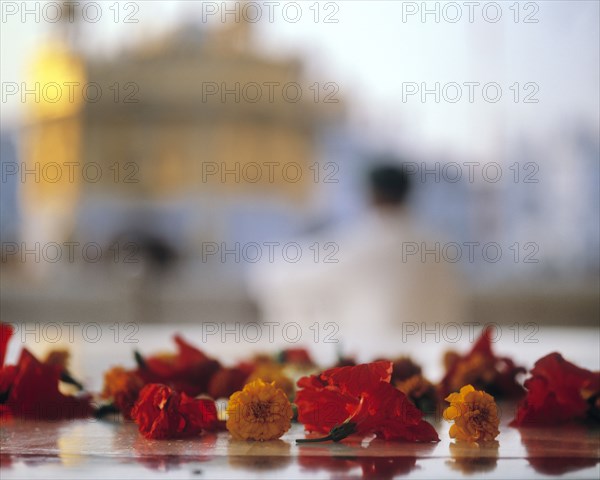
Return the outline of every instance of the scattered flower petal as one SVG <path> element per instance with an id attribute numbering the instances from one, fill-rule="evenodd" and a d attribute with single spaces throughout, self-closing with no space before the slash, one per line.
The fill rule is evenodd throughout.
<path id="1" fill-rule="evenodd" d="M 298 407 L 298 418 L 308 431 L 329 434 L 324 438 L 300 440 L 300 442 L 333 440 L 338 441 L 354 433 L 364 436 L 370 434 L 389 440 L 400 440 L 430 442 L 440 440 L 432 426 L 422 419 L 422 414 L 403 393 L 390 384 L 392 368 L 392 362 L 379 361 L 350 367 L 342 367 L 330 369 L 320 374 L 301 378 L 297 383 L 300 388 L 295 402 Z"/>
<path id="2" fill-rule="evenodd" d="M 131 370 L 127 370 L 122 367 L 116 366 L 107 371 L 104 375 L 104 386 L 102 396 L 105 398 L 112 399 L 112 403 L 122 414 L 127 419 L 131 419 L 131 411 L 138 398 L 140 392 L 144 386 L 143 381 L 135 371 Z"/>
<path id="3" fill-rule="evenodd" d="M 505 357 L 497 357 L 492 350 L 492 328 L 488 327 L 482 333 L 470 352 L 463 356 L 450 352 L 446 353 L 444 360 L 446 368 L 446 373 L 440 384 L 441 395 L 444 396 L 456 391 L 464 385 L 470 384 L 479 389 L 501 398 L 517 398 L 522 396 L 524 391 L 521 385 L 517 382 L 516 377 L 520 374 L 525 372 L 524 368 L 516 366 L 512 359 Z"/>
<path id="4" fill-rule="evenodd" d="M 599 411 L 598 399 L 600 395 L 600 372 L 593 372 L 580 368 L 564 359 L 560 354 L 555 352 L 548 355 L 537 361 L 530 373 L 533 375 L 524 382 L 528 393 L 519 406 L 515 418 L 510 425 L 517 426 L 529 424 L 546 425 L 552 425 L 572 420 L 584 419 L 589 415 L 595 417 Z"/>
<path id="5" fill-rule="evenodd" d="M 174 338 L 178 348 L 178 354 L 157 355 L 148 357 L 135 356 L 139 363 L 138 374 L 146 384 L 151 383 L 158 383 L 166 385 L 180 392 L 184 392 L 188 395 L 195 396 L 208 392 L 208 385 L 213 374 L 221 368 L 219 362 L 210 358 L 201 351 L 189 344 L 177 334 Z"/>
<path id="6" fill-rule="evenodd" d="M 131 417 L 137 423 L 141 434 L 150 439 L 170 439 L 191 437 L 200 435 L 202 431 L 214 429 L 218 424 L 216 407 L 213 401 L 208 399 L 194 399 L 185 394 L 173 390 L 166 385 L 154 384 L 149 384 L 142 389 L 138 399 L 131 411 Z"/>

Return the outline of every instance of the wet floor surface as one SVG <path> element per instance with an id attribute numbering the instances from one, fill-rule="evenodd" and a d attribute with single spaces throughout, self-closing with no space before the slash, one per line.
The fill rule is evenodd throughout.
<path id="1" fill-rule="evenodd" d="M 15 478 L 97 478 L 110 479 L 165 478 L 359 478 L 524 478 L 544 478 L 548 476 L 595 479 L 600 477 L 600 429 L 580 426 L 556 428 L 516 429 L 503 425 L 497 444 L 475 447 L 455 443 L 447 436 L 447 426 L 431 420 L 439 431 L 441 442 L 431 445 L 350 439 L 340 443 L 296 445 L 294 439 L 304 437 L 302 425 L 295 425 L 281 440 L 266 442 L 248 442 L 232 440 L 226 432 L 211 434 L 192 440 L 160 441 L 147 440 L 139 435 L 135 424 L 110 421 L 81 420 L 56 422 L 14 421 L 3 424 L 1 431 L 2 449 L 1 459 L 3 480 Z"/>
<path id="2" fill-rule="evenodd" d="M 348 438 L 340 443 L 296 445 L 295 440 L 304 437 L 303 426 L 296 424 L 281 440 L 261 443 L 232 440 L 227 432 L 206 435 L 191 440 L 153 441 L 140 436 L 135 424 L 114 419 L 99 421 L 94 419 L 53 422 L 13 420 L 0 425 L 0 479 L 96 478 L 101 479 L 174 478 L 211 479 L 296 478 L 327 479 L 350 478 L 412 478 L 433 479 L 456 478 L 600 478 L 600 427 L 570 426 L 548 428 L 516 429 L 507 425 L 514 416 L 515 404 L 498 404 L 501 408 L 501 426 L 497 444 L 475 447 L 457 444 L 448 437 L 449 424 L 438 418 L 427 418 L 437 429 L 441 442 L 429 445 Z M 73 349 L 73 367 L 93 392 L 101 387 L 102 372 L 116 362 L 132 367 L 132 348 L 149 352 L 174 348 L 169 338 L 173 332 L 184 332 L 186 337 L 218 358 L 234 361 L 249 356 L 249 351 L 239 345 L 198 343 L 199 332 L 187 326 L 165 328 L 142 326 L 139 332 L 139 344 L 92 344 Z M 552 351 L 561 351 L 565 357 L 586 368 L 598 370 L 598 329 L 549 329 L 541 328 L 536 343 L 516 343 L 510 330 L 493 348 L 500 353 L 509 355 L 529 369 L 537 358 Z M 414 355 L 435 380 L 442 350 L 449 347 L 464 351 L 469 344 L 445 345 L 433 343 L 399 343 L 390 339 L 388 350 Z M 318 357 L 326 351 L 321 344 L 312 352 L 319 363 L 327 365 L 328 359 Z M 9 363 L 13 362 L 23 344 L 16 341 L 11 346 Z M 383 343 L 372 351 L 382 350 L 387 346 Z"/>

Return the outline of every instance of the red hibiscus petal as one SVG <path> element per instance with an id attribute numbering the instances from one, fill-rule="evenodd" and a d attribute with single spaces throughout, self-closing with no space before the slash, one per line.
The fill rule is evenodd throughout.
<path id="1" fill-rule="evenodd" d="M 492 344 L 491 340 L 492 336 L 492 327 L 487 327 L 483 332 L 471 350 L 470 355 L 477 353 L 483 354 L 484 356 L 491 357 L 495 356 L 492 350 Z"/>
<path id="2" fill-rule="evenodd" d="M 555 424 L 577 419 L 585 418 L 589 409 L 589 405 L 582 395 L 582 390 L 590 386 L 594 387 L 600 385 L 600 373 L 580 368 L 564 359 L 560 354 L 554 352 L 538 360 L 531 371 L 532 377 L 526 380 L 527 395 L 519 406 L 515 418 L 510 425 L 517 426 L 527 424 Z"/>
<path id="3" fill-rule="evenodd" d="M 174 335 L 174 341 L 178 347 L 179 353 L 179 362 L 185 365 L 193 363 L 200 363 L 205 362 L 210 359 L 201 351 L 195 347 L 188 343 L 179 335 Z"/>
<path id="4" fill-rule="evenodd" d="M 363 434 L 374 433 L 383 438 L 390 440 L 425 441 L 426 442 L 439 440 L 434 428 L 428 423 L 422 420 L 422 412 L 408 399 L 406 395 L 389 384 L 381 382 L 377 389 L 365 395 L 365 409 L 369 415 L 358 422 L 358 432 Z"/>
<path id="5" fill-rule="evenodd" d="M 492 327 L 487 327 L 468 353 L 462 356 L 458 355 L 447 368 L 446 372 L 440 384 L 440 389 L 442 396 L 450 394 L 456 387 L 457 382 L 461 385 L 471 382 L 476 388 L 484 390 L 493 395 L 508 398 L 517 398 L 523 395 L 523 389 L 516 379 L 517 375 L 526 372 L 524 368 L 516 366 L 511 359 L 504 357 L 497 357 L 492 350 Z M 481 378 L 477 380 L 458 378 L 460 367 L 478 357 L 491 368 L 486 374 L 491 374 L 491 378 Z"/>
<path id="6" fill-rule="evenodd" d="M 6 404 L 15 416 L 49 420 L 86 417 L 90 415 L 92 411 L 89 397 L 76 397 L 64 395 L 58 390 L 60 367 L 45 364 L 37 360 L 27 349 L 23 349 L 17 365 L 17 371 L 10 389 Z"/>
<path id="7" fill-rule="evenodd" d="M 439 441 L 438 435 L 433 426 L 422 419 L 417 425 L 410 425 L 408 426 L 392 423 L 386 427 L 377 432 L 377 436 L 386 440 L 390 440 L 416 442 L 435 442 Z"/>
<path id="8" fill-rule="evenodd" d="M 344 394 L 336 387 L 329 386 L 316 389 L 306 388 L 298 391 L 295 401 L 298 408 L 298 421 L 304 425 L 306 430 L 313 432 L 327 433 L 334 427 L 344 422 L 358 405 L 358 399 Z"/>
<path id="9" fill-rule="evenodd" d="M 321 378 L 330 384 L 338 387 L 343 391 L 355 396 L 360 396 L 361 392 L 371 390 L 377 387 L 380 382 L 390 382 L 393 369 L 393 363 L 389 361 L 378 361 L 370 363 L 351 366 L 333 368 L 325 371 L 321 374 Z"/>
<path id="10" fill-rule="evenodd" d="M 4 364 L 4 362 L 9 341 L 14 332 L 12 326 L 8 324 L 0 323 L 0 369 Z"/>
<path id="11" fill-rule="evenodd" d="M 0 369 L 0 398 L 7 394 L 8 391 L 12 385 L 17 374 L 18 370 L 16 366 L 10 365 L 4 367 Z M 1 399 L 0 403 L 2 403 Z"/>
<path id="12" fill-rule="evenodd" d="M 208 399 L 195 399 L 182 392 L 179 407 L 180 412 L 189 419 L 190 425 L 198 429 L 215 430 L 218 425 L 218 417 L 215 402 Z"/>
<path id="13" fill-rule="evenodd" d="M 410 402 L 406 395 L 398 390 L 389 383 L 392 370 L 392 362 L 383 361 L 351 367 L 342 367 L 331 369 L 318 376 L 304 377 L 298 381 L 299 390 L 296 397 L 296 404 L 298 408 L 298 418 L 308 431 L 317 431 L 325 434 L 335 429 L 333 436 L 336 440 L 353 431 L 361 435 L 374 434 L 387 439 L 415 441 L 438 441 L 439 439 L 433 427 L 423 420 L 421 411 Z"/>
<path id="14" fill-rule="evenodd" d="M 280 355 L 281 360 L 285 363 L 293 363 L 306 364 L 310 365 L 314 363 L 308 352 L 305 348 L 289 348 L 282 351 Z"/>
<path id="15" fill-rule="evenodd" d="M 566 391 L 573 389 L 581 389 L 586 382 L 598 377 L 599 375 L 585 369 L 579 367 L 567 361 L 558 353 L 554 352 L 538 360 L 531 371 L 531 375 L 541 377 L 546 379 L 549 384 L 549 388 Z"/>
<path id="16" fill-rule="evenodd" d="M 212 400 L 204 399 L 195 399 L 183 393 L 179 393 L 165 385 L 155 384 L 149 384 L 143 388 L 135 405 L 131 412 L 131 417 L 138 424 L 139 432 L 147 438 L 156 439 L 185 438 L 199 435 L 204 429 L 215 429 L 218 425 L 216 406 Z"/>
<path id="17" fill-rule="evenodd" d="M 312 375 L 308 376 L 302 377 L 297 381 L 297 386 L 300 388 L 307 388 L 311 389 L 312 388 L 316 389 L 323 388 L 327 386 L 327 382 L 322 379 L 320 375 Z"/>
<path id="18" fill-rule="evenodd" d="M 138 373 L 145 383 L 165 384 L 180 392 L 184 392 L 192 397 L 208 392 L 210 379 L 221 367 L 218 361 L 212 359 L 196 348 L 188 343 L 182 337 L 175 335 L 174 340 L 178 347 L 178 353 L 173 357 L 166 358 L 160 357 L 149 357 L 145 359 L 145 368 L 138 368 Z"/>

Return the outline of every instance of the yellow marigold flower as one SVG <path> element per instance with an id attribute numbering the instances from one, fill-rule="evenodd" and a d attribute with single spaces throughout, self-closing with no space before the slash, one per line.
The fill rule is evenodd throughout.
<path id="1" fill-rule="evenodd" d="M 284 373 L 283 367 L 280 366 L 274 363 L 265 363 L 259 364 L 247 379 L 246 383 L 250 383 L 258 379 L 260 379 L 266 382 L 275 382 L 276 387 L 284 391 L 288 398 L 292 398 L 294 394 L 294 384 L 290 378 Z"/>
<path id="2" fill-rule="evenodd" d="M 230 397 L 227 409 L 228 418 L 226 424 L 227 428 L 234 438 L 246 440 L 273 440 L 279 438 L 290 429 L 293 413 L 291 405 L 285 393 L 280 389 L 276 387 L 275 382 L 267 383 L 259 379 L 245 385 L 242 391 L 238 391 Z"/>
<path id="3" fill-rule="evenodd" d="M 450 406 L 442 413 L 445 420 L 455 422 L 450 428 L 449 434 L 451 438 L 468 442 L 486 442 L 493 441 L 499 433 L 499 421 L 497 407 L 492 396 L 482 391 L 476 391 L 472 385 L 466 385 L 461 388 L 459 393 L 451 393 L 445 400 L 450 402 Z"/>

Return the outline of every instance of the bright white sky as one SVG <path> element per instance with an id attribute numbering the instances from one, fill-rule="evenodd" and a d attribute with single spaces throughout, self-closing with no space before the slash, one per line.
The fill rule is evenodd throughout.
<path id="1" fill-rule="evenodd" d="M 273 23 L 266 22 L 268 7 L 263 5 L 263 18 L 256 30 L 256 43 L 269 55 L 297 55 L 305 60 L 309 80 L 332 81 L 340 85 L 339 95 L 350 104 L 354 124 L 368 138 L 387 146 L 431 145 L 434 151 L 452 151 L 458 153 L 489 152 L 516 132 L 542 138 L 565 122 L 582 120 L 597 130 L 599 126 L 599 1 L 523 1 L 518 5 L 519 23 L 514 22 L 515 1 L 500 1 L 502 17 L 496 24 L 485 21 L 482 9 L 489 1 L 474 7 L 474 22 L 470 24 L 468 2 L 427 2 L 427 8 L 440 10 L 440 23 L 430 14 L 423 23 L 420 12 L 403 20 L 403 9 L 423 8 L 424 2 L 378 1 L 354 1 L 320 2 L 320 22 L 314 22 L 315 1 L 299 2 L 303 17 L 296 23 L 286 21 L 282 8 L 291 2 L 275 2 Z M 200 2 L 187 0 L 183 2 L 142 1 L 132 2 L 140 8 L 134 15 L 139 23 L 123 23 L 123 17 L 135 8 L 120 2 L 120 22 L 114 22 L 115 1 L 100 2 L 103 16 L 97 24 L 86 23 L 85 49 L 95 54 L 106 54 L 173 28 L 182 21 L 202 23 L 202 7 L 222 9 L 222 2 Z M 24 23 L 19 14 L 6 16 L 8 3 L 21 8 L 22 2 L 2 2 L 1 49 L 2 82 L 23 82 L 26 62 L 53 25 L 42 20 L 37 24 L 31 14 Z M 501 101 L 492 105 L 483 100 L 481 90 L 475 88 L 475 103 L 466 102 L 467 87 L 463 87 L 463 99 L 457 103 L 435 103 L 432 96 L 423 104 L 417 95 L 402 101 L 402 85 L 406 82 L 428 83 L 498 82 L 503 90 Z M 537 104 L 514 103 L 509 87 L 515 83 L 535 82 L 539 87 Z M 10 127 L 18 122 L 21 103 L 13 98 L 2 103 L 2 128 Z M 456 15 L 448 3 L 459 6 L 463 17 L 456 24 L 444 20 Z M 218 13 L 206 23 L 209 28 L 220 22 Z M 324 23 L 324 18 L 330 12 L 339 23 Z M 527 14 L 531 14 L 539 23 L 522 23 Z M 45 2 L 27 2 L 31 9 L 37 4 L 43 6 Z M 487 12 L 491 18 L 495 11 L 491 8 Z"/>

